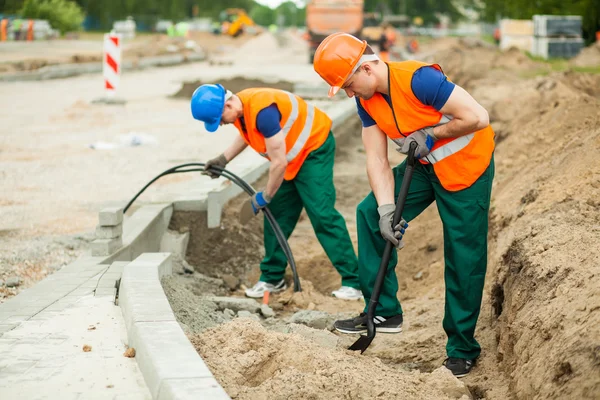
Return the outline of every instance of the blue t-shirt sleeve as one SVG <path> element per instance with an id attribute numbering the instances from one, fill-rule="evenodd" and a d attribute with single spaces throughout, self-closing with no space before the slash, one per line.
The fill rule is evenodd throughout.
<path id="1" fill-rule="evenodd" d="M 362 126 L 366 128 L 375 125 L 376 123 L 374 120 L 367 112 L 361 104 L 359 99 L 360 98 L 356 97 L 355 98 L 357 104 L 357 108 L 358 114 L 362 122 Z"/>
<path id="2" fill-rule="evenodd" d="M 413 75 L 411 85 L 412 90 L 414 94 L 424 105 L 428 105 L 433 107 L 439 111 L 446 103 L 456 84 L 448 81 L 446 77 L 442 72 L 435 68 L 430 66 L 419 68 Z"/>
<path id="3" fill-rule="evenodd" d="M 258 131 L 266 138 L 272 137 L 280 131 L 281 131 L 280 120 L 281 122 L 281 114 L 276 104 L 271 104 L 270 106 L 266 107 L 260 111 L 257 115 L 256 120 L 256 126 Z"/>

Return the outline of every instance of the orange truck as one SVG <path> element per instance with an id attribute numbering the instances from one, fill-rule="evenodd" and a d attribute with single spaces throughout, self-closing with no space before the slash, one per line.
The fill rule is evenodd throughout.
<path id="1" fill-rule="evenodd" d="M 363 25 L 363 12 L 364 0 L 308 0 L 306 7 L 306 25 L 310 50 L 309 53 L 309 62 L 312 63 L 314 58 L 314 54 L 321 41 L 331 34 L 340 31 L 345 32 L 360 38 Z"/>

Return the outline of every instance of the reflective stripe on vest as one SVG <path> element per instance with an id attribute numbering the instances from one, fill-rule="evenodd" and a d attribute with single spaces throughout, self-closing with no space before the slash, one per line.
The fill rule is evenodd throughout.
<path id="1" fill-rule="evenodd" d="M 315 112 L 315 108 L 312 104 L 307 104 L 307 114 L 303 129 L 302 130 L 295 143 L 286 156 L 288 162 L 292 161 L 300 152 L 303 149 L 309 138 L 311 133 L 314 120 Z"/>
<path id="2" fill-rule="evenodd" d="M 449 156 L 456 153 L 466 147 L 474 137 L 475 133 L 470 134 L 456 138 L 456 139 L 436 149 L 424 158 L 426 160 L 430 163 L 433 164 L 440 161 Z"/>
<path id="3" fill-rule="evenodd" d="M 307 103 L 307 114 L 302 131 L 291 148 L 286 155 L 286 158 L 288 162 L 292 161 L 300 152 L 304 147 L 309 139 L 314 121 L 315 111 L 315 107 L 312 105 Z M 297 120 L 299 113 L 299 106 L 296 97 L 291 93 L 285 92 L 288 96 L 292 105 L 290 115 L 281 131 L 286 139 L 296 120 Z M 268 153 L 258 153 L 264 157 L 268 157 Z"/>
<path id="4" fill-rule="evenodd" d="M 458 138 L 434 150 L 429 154 L 423 158 L 425 160 L 431 164 L 434 164 L 456 153 L 464 148 L 468 145 L 475 135 L 475 133 L 472 133 Z M 433 127 L 444 125 L 450 122 L 454 117 L 447 115 L 442 115 L 440 122 L 432 126 Z M 402 146 L 405 138 L 400 138 L 398 139 L 392 139 L 397 145 Z"/>

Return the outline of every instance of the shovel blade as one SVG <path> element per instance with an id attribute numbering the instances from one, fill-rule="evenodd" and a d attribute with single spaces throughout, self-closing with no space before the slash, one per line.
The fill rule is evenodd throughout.
<path id="1" fill-rule="evenodd" d="M 369 336 L 361 335 L 357 341 L 352 344 L 349 348 L 349 350 L 357 351 L 361 351 L 361 355 L 367 349 L 373 340 L 374 338 L 374 334 L 373 336 Z"/>
<path id="2" fill-rule="evenodd" d="M 242 225 L 244 225 L 248 223 L 251 219 L 255 217 L 254 211 L 250 200 L 248 200 L 243 203 L 240 209 L 239 216 L 239 220 Z"/>

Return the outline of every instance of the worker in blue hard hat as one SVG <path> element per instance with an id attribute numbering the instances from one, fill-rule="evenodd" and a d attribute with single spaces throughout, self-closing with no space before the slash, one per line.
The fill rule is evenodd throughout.
<path id="1" fill-rule="evenodd" d="M 357 258 L 343 217 L 335 208 L 336 193 L 333 181 L 333 168 L 335 149 L 335 140 L 331 131 L 332 121 L 325 113 L 294 94 L 281 90 L 266 88 L 246 89 L 234 94 L 218 84 L 206 84 L 197 88 L 191 97 L 191 112 L 195 119 L 203 122 L 207 131 L 214 132 L 222 124 L 234 124 L 240 134 L 222 154 L 206 163 L 205 169 L 214 166 L 224 167 L 248 146 L 271 161 L 266 189 L 257 193 L 245 203 L 240 214 L 240 219 L 245 222 L 258 213 L 260 209 L 268 206 L 287 238 L 292 234 L 303 208 L 307 213 L 318 239 L 333 265 L 341 275 L 341 288 L 331 293 L 336 297 L 348 300 L 361 299 L 357 268 Z M 287 259 L 271 227 L 265 219 L 264 228 L 265 256 L 260 265 L 262 274 L 259 281 L 245 292 L 248 297 L 261 298 L 265 291 L 278 292 L 286 288 L 284 277 Z M 210 171 L 205 172 L 213 178 L 219 177 Z"/>

